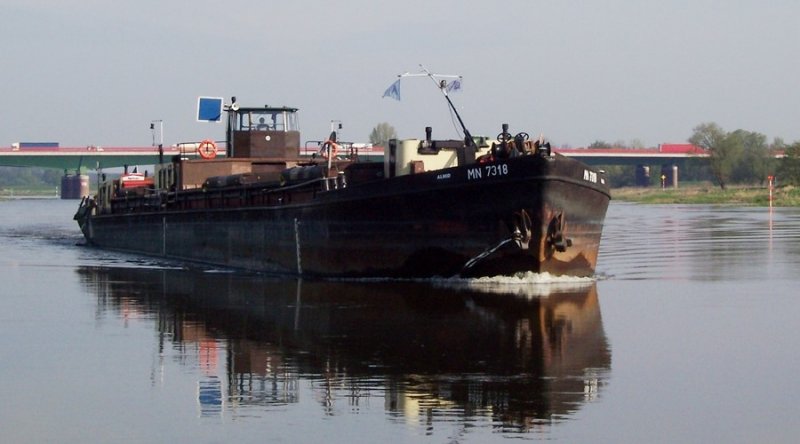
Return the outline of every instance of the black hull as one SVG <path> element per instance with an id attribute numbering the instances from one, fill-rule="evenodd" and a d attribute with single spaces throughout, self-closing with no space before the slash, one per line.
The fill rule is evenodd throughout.
<path id="1" fill-rule="evenodd" d="M 593 276 L 609 195 L 603 174 L 567 157 L 522 156 L 491 164 L 476 164 L 370 182 L 329 191 L 296 190 L 296 197 L 284 191 L 281 199 L 270 205 L 196 209 L 133 211 L 126 214 L 85 214 L 77 219 L 90 245 L 107 248 L 262 272 L 310 276 L 409 277 L 511 275 L 521 272 L 547 272 L 557 275 Z"/>

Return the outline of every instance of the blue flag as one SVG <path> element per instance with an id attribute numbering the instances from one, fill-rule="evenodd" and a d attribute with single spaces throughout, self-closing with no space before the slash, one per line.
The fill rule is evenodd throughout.
<path id="1" fill-rule="evenodd" d="M 461 90 L 461 81 L 460 79 L 456 79 L 448 83 L 446 88 L 448 92 L 452 92 L 456 91 Z"/>
<path id="2" fill-rule="evenodd" d="M 401 100 L 400 93 L 400 79 L 398 79 L 389 87 L 385 91 L 382 97 L 387 97 L 393 98 L 399 101 Z"/>

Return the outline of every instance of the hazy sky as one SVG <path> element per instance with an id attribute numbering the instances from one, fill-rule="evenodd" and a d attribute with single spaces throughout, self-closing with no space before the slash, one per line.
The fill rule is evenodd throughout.
<path id="1" fill-rule="evenodd" d="M 505 121 L 513 132 L 543 133 L 557 145 L 584 146 L 594 141 L 639 140 L 648 146 L 687 140 L 696 124 L 713 121 L 730 131 L 740 128 L 791 141 L 800 140 L 798 69 L 800 62 L 800 3 L 796 0 L 756 0 L 464 1 L 406 0 L 391 2 L 356 0 L 227 1 L 212 0 L 3 0 L 0 33 L 0 80 L 3 102 L 0 112 L 0 147 L 21 141 L 58 141 L 64 146 L 150 146 L 150 121 L 163 119 L 166 144 L 210 138 L 223 139 L 225 125 L 195 122 L 197 96 L 237 97 L 241 106 L 282 105 L 299 107 L 303 141 L 325 138 L 332 120 L 342 120 L 344 140 L 367 141 L 371 129 L 380 122 L 390 122 L 401 137 L 423 137 L 426 124 L 434 127 L 434 138 L 459 138 L 441 94 L 424 78 L 402 80 L 402 102 L 380 97 L 400 72 L 418 72 L 421 63 L 434 72 L 464 75 L 463 90 L 451 95 L 472 134 L 496 135 Z"/>

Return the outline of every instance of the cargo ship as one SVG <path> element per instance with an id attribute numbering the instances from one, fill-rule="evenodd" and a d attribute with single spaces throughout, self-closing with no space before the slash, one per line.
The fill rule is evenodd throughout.
<path id="1" fill-rule="evenodd" d="M 158 165 L 151 177 L 123 177 L 100 182 L 97 195 L 82 200 L 75 216 L 88 245 L 250 271 L 313 277 L 365 277 L 420 278 L 438 276 L 476 277 L 546 272 L 554 275 L 593 276 L 610 193 L 605 172 L 552 152 L 549 143 L 540 137 L 533 140 L 526 132 L 511 133 L 505 123 L 496 137 L 472 137 L 445 92 L 465 134 L 463 140 L 434 140 L 430 126 L 423 138 L 388 141 L 379 162 L 372 156 L 360 156 L 358 150 L 338 140 L 334 130 L 312 155 L 303 155 L 297 123 L 297 107 L 239 107 L 234 96 L 223 110 L 228 114 L 224 157 L 213 140 L 196 144 L 197 156 L 177 155 Z"/>

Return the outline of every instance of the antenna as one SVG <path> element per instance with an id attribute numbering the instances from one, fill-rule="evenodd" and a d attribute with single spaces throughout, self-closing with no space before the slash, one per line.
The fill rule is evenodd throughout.
<path id="1" fill-rule="evenodd" d="M 159 142 L 158 145 L 163 146 L 163 130 L 164 124 L 163 120 L 152 120 L 150 124 L 150 128 L 152 135 L 152 146 L 156 147 L 156 133 L 158 133 Z M 156 124 L 158 124 L 158 128 L 156 131 Z"/>
<path id="2" fill-rule="evenodd" d="M 460 75 L 436 74 L 431 72 L 421 64 L 420 65 L 421 73 L 412 74 L 412 73 L 406 73 L 398 75 L 398 77 L 420 77 L 425 76 L 429 77 L 444 96 L 450 108 L 455 115 L 463 131 L 466 145 L 478 148 L 468 129 L 466 127 L 461 117 L 449 96 L 447 89 L 447 81 L 444 79 L 454 79 L 459 82 L 463 77 Z"/>

